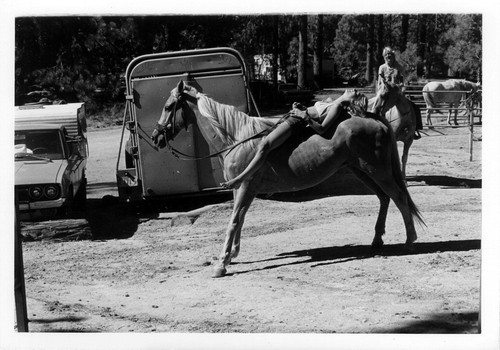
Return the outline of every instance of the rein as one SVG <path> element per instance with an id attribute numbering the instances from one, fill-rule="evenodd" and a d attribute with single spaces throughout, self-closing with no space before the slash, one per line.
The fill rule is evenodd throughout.
<path id="1" fill-rule="evenodd" d="M 181 160 L 187 160 L 185 161 L 194 160 L 201 160 L 215 157 L 222 154 L 226 152 L 230 153 L 233 149 L 242 144 L 258 137 L 277 127 L 280 124 L 289 117 L 296 117 L 288 113 L 279 119 L 277 123 L 263 130 L 240 141 L 232 145 L 221 150 L 202 157 L 195 156 L 186 154 L 178 150 L 172 146 L 167 138 L 165 136 L 165 141 L 168 149 L 173 156 Z M 161 125 L 158 125 L 157 130 L 161 133 L 165 134 L 166 132 L 165 127 Z M 170 120 L 168 118 L 167 122 Z"/>

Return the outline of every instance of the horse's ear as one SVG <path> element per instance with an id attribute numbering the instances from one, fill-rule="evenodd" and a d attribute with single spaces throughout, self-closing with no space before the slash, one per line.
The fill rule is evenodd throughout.
<path id="1" fill-rule="evenodd" d="M 181 93 L 184 91 L 184 81 L 182 80 L 180 80 L 177 86 L 177 90 L 180 94 Z"/>

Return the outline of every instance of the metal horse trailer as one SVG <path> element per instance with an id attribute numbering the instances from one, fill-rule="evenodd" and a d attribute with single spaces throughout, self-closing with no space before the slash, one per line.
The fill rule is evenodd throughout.
<path id="1" fill-rule="evenodd" d="M 168 148 L 160 149 L 156 148 L 150 138 L 162 111 L 164 105 L 171 92 L 181 79 L 188 82 L 199 90 L 221 103 L 232 105 L 246 114 L 259 113 L 251 96 L 247 81 L 245 63 L 239 52 L 230 48 L 214 48 L 143 55 L 132 60 L 126 69 L 126 104 L 119 153 L 116 168 L 118 190 L 120 199 L 132 201 L 162 197 L 189 195 L 200 195 L 204 193 L 212 193 L 221 190 L 220 183 L 224 181 L 221 161 L 220 157 L 206 157 L 222 149 L 222 145 L 217 149 L 206 142 L 196 125 L 191 125 L 171 142 L 172 147 L 183 153 L 198 158 L 194 160 L 183 160 L 170 153 Z"/>

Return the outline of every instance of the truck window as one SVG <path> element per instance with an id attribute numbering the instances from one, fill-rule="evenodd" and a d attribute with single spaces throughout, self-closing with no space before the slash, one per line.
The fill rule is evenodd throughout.
<path id="1" fill-rule="evenodd" d="M 64 158 L 63 146 L 59 130 L 22 130 L 20 131 L 15 131 L 15 145 L 16 153 L 23 153 L 32 154 L 55 160 Z"/>

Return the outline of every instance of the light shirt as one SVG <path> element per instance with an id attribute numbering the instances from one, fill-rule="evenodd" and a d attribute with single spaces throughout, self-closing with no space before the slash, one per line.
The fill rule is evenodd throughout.
<path id="1" fill-rule="evenodd" d="M 330 102 L 318 101 L 314 104 L 314 106 L 318 114 L 320 120 L 324 120 L 324 119 L 328 113 L 328 108 L 334 104 L 334 101 Z"/>
<path id="2" fill-rule="evenodd" d="M 385 80 L 396 84 L 403 84 L 404 82 L 404 78 L 406 73 L 404 67 L 402 66 L 397 62 L 395 62 L 391 68 L 387 63 L 382 64 L 379 68 L 379 76 L 381 75 Z M 379 77 L 379 84 L 377 85 L 380 85 L 381 80 Z"/>

